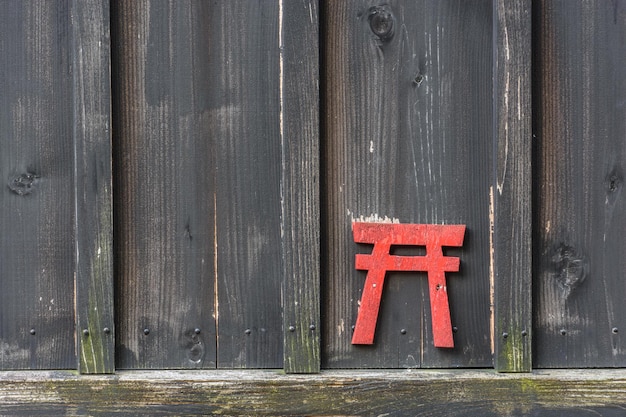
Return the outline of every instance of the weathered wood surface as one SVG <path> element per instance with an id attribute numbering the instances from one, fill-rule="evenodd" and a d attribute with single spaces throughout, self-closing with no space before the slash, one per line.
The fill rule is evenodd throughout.
<path id="1" fill-rule="evenodd" d="M 18 416 L 82 416 L 148 415 L 152 416 L 239 415 L 331 415 L 447 416 L 497 417 L 504 416 L 606 416 L 622 416 L 626 407 L 626 374 L 623 370 L 569 371 L 545 371 L 528 374 L 498 374 L 493 371 L 413 371 L 388 372 L 346 371 L 323 372 L 317 376 L 282 375 L 272 371 L 191 371 L 121 372 L 114 376 L 81 376 L 60 372 L 6 372 L 0 374 L 0 414 Z"/>
<path id="2" fill-rule="evenodd" d="M 75 264 L 74 223 L 74 115 L 75 111 L 73 70 L 79 70 L 73 60 L 70 1 L 3 1 L 0 15 L 0 127 L 0 176 L 2 183 L 0 190 L 0 327 L 0 368 L 8 369 L 15 368 L 76 368 L 74 333 L 74 268 Z"/>
<path id="3" fill-rule="evenodd" d="M 210 6 L 206 19 L 198 20 L 209 33 L 211 48 L 209 82 L 214 111 L 211 139 L 215 143 L 216 163 L 215 171 L 216 201 L 217 297 L 219 309 L 218 332 L 218 366 L 229 368 L 277 368 L 283 366 L 283 319 L 281 315 L 282 255 L 281 236 L 281 165 L 279 7 L 278 1 L 240 1 L 215 2 Z"/>
<path id="4" fill-rule="evenodd" d="M 535 205 L 536 211 L 535 240 L 535 367 L 606 367 L 626 365 L 626 348 L 620 341 L 626 327 L 626 288 L 622 279 L 626 273 L 626 238 L 626 201 L 622 195 L 626 162 L 626 127 L 624 115 L 626 96 L 626 1 L 602 2 L 538 1 L 535 7 L 534 30 L 536 34 L 534 47 L 536 135 Z"/>
<path id="5" fill-rule="evenodd" d="M 322 97 L 324 213 L 322 228 L 325 326 L 323 336 L 324 367 L 353 367 L 357 368 L 491 366 L 489 252 L 489 194 L 492 181 L 493 113 L 492 91 L 493 11 L 492 1 L 395 1 L 387 3 L 354 0 L 325 2 L 322 11 L 323 92 Z M 365 273 L 354 269 L 355 253 L 370 253 L 371 246 L 354 244 L 351 230 L 351 221 L 379 221 L 386 218 L 404 223 L 465 224 L 468 229 L 462 249 L 446 249 L 447 255 L 461 258 L 460 272 L 446 274 L 455 345 L 455 349 L 438 349 L 433 346 L 428 285 L 425 273 L 418 279 L 408 273 L 391 273 L 387 275 L 374 346 L 351 346 L 351 327 L 355 324 Z M 418 249 L 395 253 L 418 254 Z"/>
<path id="6" fill-rule="evenodd" d="M 281 367 L 283 362 L 283 320 L 281 314 L 282 252 L 281 243 L 281 166 L 279 2 L 245 1 L 212 2 L 198 1 L 136 1 L 114 3 L 113 11 L 115 151 L 116 191 L 118 359 L 119 368 L 252 367 Z"/>
<path id="7" fill-rule="evenodd" d="M 217 131 L 219 97 L 211 86 L 210 53 L 213 42 L 206 29 L 210 27 L 211 5 L 205 2 L 134 1 L 112 3 L 112 56 L 115 220 L 117 368 L 161 368 L 216 367 L 215 304 L 215 144 L 210 132 Z"/>
<path id="8" fill-rule="evenodd" d="M 113 230 L 111 148 L 109 1 L 95 0 L 73 0 L 71 4 L 73 101 L 75 161 L 75 174 L 76 276 L 76 307 L 78 367 L 81 373 L 112 373 L 115 369 L 115 362 L 113 278 Z"/>
<path id="9" fill-rule="evenodd" d="M 281 58 L 281 91 L 282 223 L 283 290 L 282 295 L 284 337 L 284 368 L 286 372 L 297 373 L 318 372 L 321 364 L 320 349 L 320 182 L 319 77 L 319 9 L 317 0 L 297 1 L 281 0 L 279 13 Z"/>
<path id="10" fill-rule="evenodd" d="M 496 37 L 494 41 L 494 133 L 496 166 L 490 195 L 493 200 L 492 276 L 494 312 L 494 367 L 501 371 L 530 371 L 532 366 L 532 259 L 531 160 L 532 156 L 531 63 L 531 0 L 495 0 L 494 33 Z"/>

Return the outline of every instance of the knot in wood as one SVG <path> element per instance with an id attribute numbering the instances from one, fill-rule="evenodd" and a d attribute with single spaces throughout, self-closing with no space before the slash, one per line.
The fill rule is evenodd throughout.
<path id="1" fill-rule="evenodd" d="M 394 16 L 387 6 L 375 6 L 370 8 L 368 14 L 369 24 L 372 31 L 381 41 L 388 41 L 393 37 L 394 31 Z"/>
<path id="2" fill-rule="evenodd" d="M 33 173 L 27 172 L 14 177 L 9 181 L 8 186 L 11 191 L 18 195 L 23 196 L 30 194 L 34 189 L 34 187 L 39 176 Z"/>
<path id="3" fill-rule="evenodd" d="M 623 180 L 623 176 L 619 168 L 615 168 L 606 178 L 606 185 L 608 193 L 616 193 L 620 188 L 622 184 Z"/>
<path id="4" fill-rule="evenodd" d="M 556 274 L 556 278 L 559 283 L 566 292 L 566 297 L 570 295 L 571 291 L 581 285 L 584 281 L 587 275 L 587 271 L 588 267 L 586 259 L 578 253 L 573 247 L 566 244 L 562 244 L 557 247 L 551 258 Z"/>

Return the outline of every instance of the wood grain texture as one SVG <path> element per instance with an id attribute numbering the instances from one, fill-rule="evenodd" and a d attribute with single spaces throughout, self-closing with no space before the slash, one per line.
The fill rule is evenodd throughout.
<path id="1" fill-rule="evenodd" d="M 626 128 L 624 113 L 626 98 L 626 1 L 608 3 L 600 1 L 577 2 L 556 1 L 538 1 L 535 8 L 535 74 L 536 150 L 535 191 L 536 208 L 535 239 L 535 367 L 606 367 L 626 365 L 626 348 L 621 342 L 626 316 L 626 287 L 622 284 L 626 270 L 626 240 L 623 232 L 626 228 L 626 201 L 622 195 L 626 162 Z"/>
<path id="2" fill-rule="evenodd" d="M 531 0 L 512 1 L 496 0 L 494 4 L 494 23 L 495 27 L 494 52 L 494 131 L 496 171 L 492 189 L 493 201 L 493 263 L 492 267 L 494 298 L 494 366 L 498 371 L 529 372 L 532 366 L 532 251 L 531 160 L 532 150 L 531 49 Z"/>
<path id="3" fill-rule="evenodd" d="M 285 342 L 284 349 L 284 370 L 289 373 L 318 372 L 321 364 L 320 347 L 320 239 L 319 148 L 320 140 L 319 117 L 319 39 L 318 0 L 299 2 L 281 0 L 281 57 L 282 184 L 282 218 L 283 276 L 283 313 Z"/>
<path id="4" fill-rule="evenodd" d="M 74 223 L 74 156 L 73 117 L 74 113 L 70 3 L 66 1 L 4 1 L 0 15 L 0 125 L 0 176 L 2 183 L 0 190 L 0 368 L 64 369 L 76 367 L 74 335 L 74 268 L 75 264 Z"/>
<path id="5" fill-rule="evenodd" d="M 113 27 L 116 134 L 115 140 L 116 182 L 116 221 L 118 269 L 118 366 L 122 368 L 249 367 L 283 367 L 283 339 L 281 309 L 282 257 L 281 238 L 281 154 L 278 2 L 250 1 L 209 2 L 146 1 L 113 3 Z"/>
<path id="6" fill-rule="evenodd" d="M 100 0 L 73 0 L 71 4 L 73 99 L 75 161 L 76 237 L 76 307 L 78 367 L 81 373 L 112 373 L 115 369 L 114 356 L 113 243 L 112 176 L 111 164 L 110 77 L 109 2 Z"/>
<path id="7" fill-rule="evenodd" d="M 121 372 L 114 376 L 77 376 L 69 373 L 11 372 L 0 374 L 0 414 L 16 416 L 56 415 L 91 416 L 143 415 L 153 416 L 240 415 L 337 415 L 444 416 L 491 417 L 508 416 L 577 417 L 594 416 L 617 417 L 622 415 L 626 404 L 626 376 L 623 370 L 569 371 L 535 372 L 531 374 L 498 374 L 492 371 L 413 371 L 388 372 L 346 371 L 323 372 L 318 375 L 282 375 L 269 371 L 193 371 Z"/>
<path id="8" fill-rule="evenodd" d="M 216 105 L 211 137 L 215 145 L 216 162 L 215 181 L 216 185 L 215 208 L 217 264 L 218 342 L 218 366 L 228 368 L 279 368 L 283 366 L 283 323 L 281 303 L 282 267 L 281 224 L 281 166 L 279 7 L 278 1 L 240 1 L 214 2 L 203 25 L 211 29 L 211 73 L 208 80 Z"/>
<path id="9" fill-rule="evenodd" d="M 324 3 L 322 16 L 323 38 L 323 188 L 324 192 L 322 236 L 324 289 L 322 293 L 325 329 L 323 335 L 323 366 L 333 368 L 456 367 L 491 366 L 489 291 L 489 192 L 492 181 L 492 49 L 492 3 L 488 1 L 410 1 L 372 2 L 355 0 Z M 373 347 L 351 346 L 351 327 L 355 322 L 366 272 L 354 270 L 355 253 L 370 253 L 371 246 L 354 244 L 350 225 L 354 221 L 380 221 L 385 219 L 407 223 L 444 224 L 466 224 L 468 229 L 462 249 L 445 249 L 447 255 L 461 257 L 461 272 L 446 274 L 455 345 L 455 349 L 438 349 L 433 346 L 428 285 L 426 273 L 388 273 Z M 396 254 L 420 254 L 419 249 L 397 249 Z"/>
<path id="10" fill-rule="evenodd" d="M 115 219 L 117 368 L 191 368 L 216 366 L 215 299 L 215 182 L 216 156 L 211 134 L 219 117 L 219 97 L 212 91 L 210 55 L 212 41 L 206 28 L 210 27 L 211 5 L 207 2 L 145 1 L 114 1 L 112 7 L 112 53 L 115 191 Z"/>

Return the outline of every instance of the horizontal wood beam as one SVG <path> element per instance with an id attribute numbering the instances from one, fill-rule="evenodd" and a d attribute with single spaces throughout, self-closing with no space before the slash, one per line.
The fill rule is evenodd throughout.
<path id="1" fill-rule="evenodd" d="M 115 375 L 80 375 L 67 371 L 20 371 L 0 373 L 0 414 L 21 415 L 153 415 L 204 415 L 208 414 L 243 415 L 365 415 L 468 416 L 523 415 L 560 415 L 567 409 L 567 416 L 588 415 L 593 410 L 599 415 L 612 414 L 626 406 L 626 370 L 547 370 L 524 374 L 501 374 L 491 370 L 400 370 L 396 371 L 327 371 L 314 375 L 286 375 L 280 371 L 123 371 Z"/>

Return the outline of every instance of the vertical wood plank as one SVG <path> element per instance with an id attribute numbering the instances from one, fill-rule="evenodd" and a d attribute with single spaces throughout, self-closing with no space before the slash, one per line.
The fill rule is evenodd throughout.
<path id="1" fill-rule="evenodd" d="M 498 371 L 519 372 L 530 371 L 532 366 L 531 336 L 532 330 L 532 245 L 531 174 L 532 129 L 531 118 L 531 0 L 506 1 L 494 0 L 495 37 L 494 42 L 494 121 L 496 176 L 491 192 L 494 204 L 492 249 L 493 253 L 492 275 L 494 315 L 494 366 Z"/>
<path id="2" fill-rule="evenodd" d="M 283 366 L 283 323 L 281 303 L 282 267 L 281 222 L 281 198 L 280 193 L 281 171 L 279 8 L 279 1 L 259 1 L 237 0 L 212 4 L 209 28 L 220 28 L 211 33 L 212 51 L 211 88 L 219 106 L 216 120 L 213 126 L 216 155 L 216 220 L 218 331 L 218 367 L 223 368 L 279 368 Z"/>
<path id="3" fill-rule="evenodd" d="M 324 1 L 323 20 L 323 139 L 323 253 L 324 367 L 339 368 L 454 367 L 491 366 L 489 311 L 489 191 L 493 176 L 492 159 L 493 136 L 492 101 L 492 1 L 397 1 L 389 2 L 353 1 Z M 446 274 L 455 345 L 455 349 L 440 349 L 433 346 L 428 285 L 426 273 L 387 273 L 374 346 L 351 346 L 351 328 L 355 322 L 366 272 L 355 270 L 355 253 L 370 253 L 371 246 L 354 244 L 350 225 L 354 220 L 436 224 L 466 224 L 467 231 L 463 247 L 445 249 L 447 255 L 461 257 L 460 272 Z M 423 255 L 419 248 L 398 249 L 395 254 Z"/>
<path id="4" fill-rule="evenodd" d="M 0 208 L 0 368 L 61 369 L 76 368 L 74 326 L 74 180 L 72 66 L 70 3 L 66 1 L 4 1 L 0 15 L 0 125 Z"/>
<path id="5" fill-rule="evenodd" d="M 174 2 L 146 1 L 113 3 L 114 76 L 120 87 L 113 90 L 116 113 L 115 161 L 118 165 L 116 231 L 120 237 L 116 252 L 121 261 L 118 267 L 119 364 L 124 368 L 217 366 L 226 368 L 283 366 L 283 343 L 281 299 L 282 270 L 280 181 L 281 172 L 278 2 L 248 1 L 216 2 Z"/>
<path id="6" fill-rule="evenodd" d="M 536 97 L 537 167 L 535 180 L 537 201 L 535 263 L 535 367 L 609 367 L 626 365 L 626 348 L 621 341 L 626 325 L 626 288 L 623 283 L 626 272 L 626 238 L 626 201 L 623 194 L 624 174 L 626 167 L 626 127 L 624 115 L 626 92 L 626 1 L 607 2 L 599 1 L 574 2 L 562 1 L 538 1 L 535 8 L 536 24 L 535 63 Z"/>
<path id="7" fill-rule="evenodd" d="M 116 265 L 117 360 L 119 368 L 210 368 L 216 366 L 215 297 L 215 153 L 211 133 L 221 116 L 220 103 L 213 91 L 209 56 L 215 44 L 207 28 L 221 26 L 211 24 L 212 3 L 200 1 L 114 1 L 112 11 L 114 136 Z"/>
<path id="8" fill-rule="evenodd" d="M 284 370 L 289 373 L 305 373 L 318 372 L 320 368 L 320 263 L 319 126 L 319 61 L 318 0 L 298 2 L 280 0 L 281 88 L 282 196 L 283 293 L 284 345 Z"/>
<path id="9" fill-rule="evenodd" d="M 110 107 L 110 67 L 109 2 L 105 0 L 72 0 L 71 5 L 71 16 L 73 43 L 72 54 L 75 177 L 76 281 L 76 307 L 78 367 L 81 373 L 112 373 L 115 368 L 114 358 L 113 281 L 113 239 Z"/>

